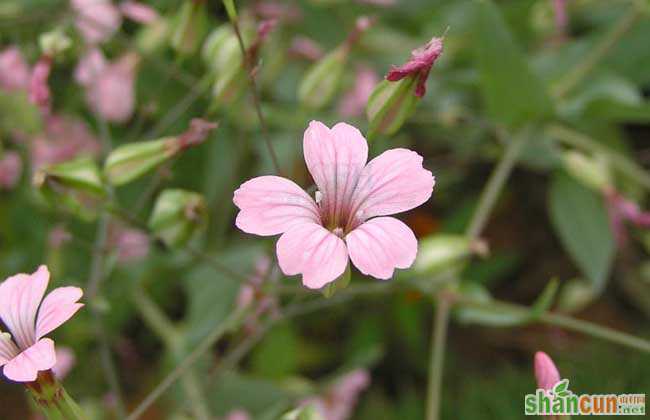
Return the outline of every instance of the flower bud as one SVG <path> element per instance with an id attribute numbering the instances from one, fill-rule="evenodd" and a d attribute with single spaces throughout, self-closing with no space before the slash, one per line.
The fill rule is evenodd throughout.
<path id="1" fill-rule="evenodd" d="M 39 38 L 39 45 L 43 53 L 44 54 L 50 57 L 55 57 L 59 55 L 70 47 L 72 42 L 68 36 L 64 34 L 61 30 L 58 29 L 53 31 L 41 34 Z"/>
<path id="2" fill-rule="evenodd" d="M 473 254 L 486 255 L 488 251 L 486 243 L 480 240 L 473 241 L 465 236 L 449 234 L 438 234 L 430 237 L 425 238 L 420 242 L 418 255 L 413 267 L 415 272 L 431 274 L 456 266 L 465 259 Z"/>
<path id="3" fill-rule="evenodd" d="M 34 186 L 38 188 L 46 200 L 55 207 L 63 207 L 84 220 L 93 220 L 105 196 L 106 192 L 99 169 L 93 159 L 87 157 L 83 157 L 78 159 L 47 167 L 39 170 L 34 174 L 33 181 Z"/>
<path id="4" fill-rule="evenodd" d="M 128 144 L 119 147 L 112 151 L 106 160 L 104 168 L 104 173 L 107 179 L 112 185 L 119 186 L 130 182 L 147 173 L 187 148 L 201 144 L 207 137 L 210 132 L 216 128 L 217 124 L 198 119 L 193 119 L 187 131 L 176 137 L 167 137 L 157 140 Z"/>
<path id="5" fill-rule="evenodd" d="M 579 279 L 572 279 L 564 284 L 559 295 L 557 306 L 561 312 L 570 313 L 579 312 L 592 302 L 599 294 L 595 287 L 585 280 Z"/>
<path id="6" fill-rule="evenodd" d="M 170 35 L 170 26 L 168 20 L 160 16 L 159 18 L 147 25 L 141 28 L 136 35 L 135 42 L 138 50 L 142 52 L 146 55 L 149 55 L 161 49 L 165 44 L 167 42 Z"/>
<path id="7" fill-rule="evenodd" d="M 194 53 L 200 44 L 207 30 L 208 22 L 205 0 L 185 0 L 181 7 L 173 25 L 174 29 L 171 40 L 171 44 L 174 49 L 181 54 L 188 55 Z"/>
<path id="8" fill-rule="evenodd" d="M 368 101 L 366 109 L 366 113 L 369 123 L 368 136 L 369 140 L 378 134 L 391 135 L 395 133 L 412 113 L 416 104 L 420 98 L 415 95 L 416 85 L 415 78 L 409 77 L 396 82 L 390 82 L 386 80 L 381 81 L 374 89 Z"/>
<path id="9" fill-rule="evenodd" d="M 341 78 L 347 58 L 349 49 L 344 47 L 339 47 L 323 57 L 312 65 L 305 75 L 300 83 L 298 93 L 300 103 L 315 110 L 324 107 L 331 101 L 339 86 Z"/>
<path id="10" fill-rule="evenodd" d="M 162 191 L 155 203 L 153 211 L 149 220 L 148 225 L 154 235 L 166 245 L 170 247 L 176 247 L 181 246 L 191 239 L 193 235 L 205 225 L 207 217 L 207 208 L 203 197 L 199 194 L 194 192 L 178 189 L 170 189 Z"/>
<path id="11" fill-rule="evenodd" d="M 562 156 L 562 162 L 568 173 L 586 186 L 597 191 L 603 191 L 609 189 L 612 184 L 608 166 L 606 159 L 602 156 L 598 156 L 590 157 L 582 153 L 575 151 L 567 151 Z"/>
<path id="12" fill-rule="evenodd" d="M 554 385 L 561 380 L 560 375 L 552 359 L 544 352 L 539 351 L 535 354 L 534 363 L 534 370 L 538 389 L 550 390 L 553 389 Z"/>

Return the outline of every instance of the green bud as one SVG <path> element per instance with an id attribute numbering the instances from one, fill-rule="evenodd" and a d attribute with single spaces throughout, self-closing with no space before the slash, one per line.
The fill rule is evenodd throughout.
<path id="1" fill-rule="evenodd" d="M 381 81 L 374 89 L 368 101 L 366 112 L 369 123 L 368 139 L 379 134 L 392 135 L 402 126 L 405 121 L 412 113 L 419 99 L 415 94 L 417 83 L 415 76 L 411 76 L 395 82 L 390 82 L 386 80 Z"/>
<path id="2" fill-rule="evenodd" d="M 438 273 L 442 271 L 456 266 L 473 254 L 483 255 L 487 254 L 487 246 L 484 241 L 478 240 L 473 241 L 466 237 L 461 235 L 445 234 L 438 234 L 423 239 L 420 242 L 418 254 L 415 262 L 413 268 L 416 273 L 425 273 L 429 274 Z"/>
<path id="3" fill-rule="evenodd" d="M 597 191 L 603 191 L 611 187 L 611 177 L 606 159 L 602 156 L 590 157 L 582 153 L 575 151 L 568 151 L 563 154 L 562 159 L 563 164 L 568 173 L 586 186 Z"/>
<path id="4" fill-rule="evenodd" d="M 318 109 L 327 105 L 332 99 L 338 88 L 347 58 L 349 49 L 343 46 L 334 50 L 318 61 L 308 70 L 300 83 L 298 93 L 300 103 L 314 109 Z"/>
<path id="5" fill-rule="evenodd" d="M 306 405 L 295 409 L 283 415 L 280 420 L 323 420 L 323 418 L 313 405 L 308 404 Z"/>
<path id="6" fill-rule="evenodd" d="M 240 66 L 242 57 L 237 38 L 230 24 L 224 24 L 219 27 L 210 33 L 203 45 L 201 53 L 202 59 L 209 68 L 214 71 L 220 71 L 230 66 Z"/>
<path id="7" fill-rule="evenodd" d="M 96 216 L 99 208 L 103 202 L 106 195 L 106 190 L 101 177 L 100 171 L 95 161 L 89 158 L 82 158 L 75 160 L 51 166 L 36 172 L 33 179 L 34 186 L 38 188 L 46 200 L 55 207 L 63 207 L 84 220 L 93 220 Z"/>
<path id="8" fill-rule="evenodd" d="M 71 41 L 69 37 L 63 33 L 60 29 L 57 29 L 52 31 L 44 33 L 39 36 L 39 45 L 43 53 L 51 57 L 56 57 L 71 46 Z"/>
<path id="9" fill-rule="evenodd" d="M 205 0 L 185 0 L 175 18 L 173 26 L 175 31 L 172 34 L 171 43 L 172 47 L 178 52 L 184 55 L 191 55 L 197 50 L 208 28 L 208 20 Z"/>
<path id="10" fill-rule="evenodd" d="M 349 262 L 343 274 L 333 281 L 329 283 L 321 290 L 324 297 L 329 298 L 333 296 L 338 290 L 342 290 L 346 288 L 350 284 L 351 276 L 351 272 L 350 265 Z"/>
<path id="11" fill-rule="evenodd" d="M 179 189 L 169 189 L 163 191 L 159 196 L 154 206 L 148 225 L 154 235 L 169 247 L 176 247 L 181 246 L 191 239 L 194 234 L 200 230 L 205 225 L 207 217 L 207 208 L 203 197 L 197 193 Z"/>
<path id="12" fill-rule="evenodd" d="M 567 313 L 571 313 L 578 312 L 583 309 L 593 301 L 598 295 L 598 293 L 592 284 L 582 279 L 572 279 L 565 283 L 562 288 L 558 298 L 557 306 L 560 311 Z"/>
<path id="13" fill-rule="evenodd" d="M 167 19 L 161 17 L 142 27 L 137 34 L 135 42 L 138 50 L 146 54 L 152 54 L 162 48 L 168 40 L 170 33 L 170 26 Z"/>
<path id="14" fill-rule="evenodd" d="M 158 140 L 128 144 L 118 147 L 110 153 L 105 163 L 104 172 L 107 179 L 112 185 L 119 186 L 130 182 L 149 172 L 159 165 L 166 161 L 179 152 L 180 147 L 176 137 L 167 137 Z"/>

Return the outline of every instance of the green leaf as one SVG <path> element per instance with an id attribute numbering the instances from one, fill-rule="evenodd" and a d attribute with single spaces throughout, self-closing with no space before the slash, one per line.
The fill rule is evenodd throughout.
<path id="1" fill-rule="evenodd" d="M 554 385 L 553 390 L 553 395 L 561 397 L 567 396 L 571 393 L 568 391 L 568 387 L 569 383 L 568 379 L 563 379 Z"/>
<path id="2" fill-rule="evenodd" d="M 474 51 L 480 77 L 480 84 L 483 96 L 489 115 L 496 120 L 510 126 L 516 126 L 526 121 L 538 119 L 551 113 L 551 103 L 542 82 L 531 70 L 514 39 L 512 34 L 499 10 L 491 0 L 475 0 L 475 20 L 473 36 Z"/>
<path id="3" fill-rule="evenodd" d="M 29 134 L 37 134 L 42 128 L 43 122 L 39 111 L 37 107 L 29 102 L 27 95 L 23 92 L 19 92 L 9 93 L 0 91 L 0 130 L 13 132 L 17 130 Z"/>
<path id="4" fill-rule="evenodd" d="M 257 373 L 265 377 L 274 378 L 280 378 L 287 375 L 295 373 L 298 361 L 298 339 L 290 324 L 285 323 L 274 328 L 259 345 L 253 354 L 251 362 L 253 370 Z"/>
<path id="5" fill-rule="evenodd" d="M 563 246 L 586 277 L 592 284 L 595 290 L 602 291 L 610 271 L 615 251 L 615 242 L 611 231 L 607 214 L 602 198 L 562 172 L 554 177 L 549 194 L 549 209 L 551 220 Z"/>

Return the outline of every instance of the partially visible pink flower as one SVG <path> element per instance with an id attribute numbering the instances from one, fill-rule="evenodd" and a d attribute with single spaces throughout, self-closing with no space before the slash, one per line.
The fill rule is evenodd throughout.
<path id="1" fill-rule="evenodd" d="M 6 151 L 0 159 L 0 189 L 10 190 L 14 187 L 20 178 L 22 170 L 22 161 L 19 154 L 14 151 Z"/>
<path id="2" fill-rule="evenodd" d="M 236 409 L 229 412 L 224 419 L 225 420 L 250 420 L 250 415 L 244 410 L 240 409 Z"/>
<path id="3" fill-rule="evenodd" d="M 70 319 L 84 305 L 78 302 L 84 292 L 78 287 L 63 287 L 55 289 L 43 299 L 49 280 L 49 272 L 46 266 L 41 266 L 32 274 L 18 274 L 8 278 L 0 286 L 0 318 L 9 331 L 0 333 L 0 366 L 4 366 L 3 373 L 9 379 L 18 382 L 30 382 L 36 380 L 38 372 L 48 370 L 56 365 L 56 355 L 53 340 L 43 337 Z"/>
<path id="4" fill-rule="evenodd" d="M 627 234 L 625 224 L 626 222 L 630 223 L 639 228 L 650 228 L 650 212 L 641 210 L 638 204 L 625 198 L 618 192 L 612 189 L 605 191 L 605 196 L 610 223 L 613 233 L 619 245 L 622 246 L 627 242 Z"/>
<path id="5" fill-rule="evenodd" d="M 551 390 L 555 384 L 561 380 L 559 372 L 551 358 L 545 353 L 540 351 L 535 354 L 534 363 L 534 370 L 538 389 Z"/>
<path id="6" fill-rule="evenodd" d="M 130 118 L 133 113 L 135 105 L 135 73 L 138 61 L 138 56 L 132 53 L 123 56 L 117 62 L 109 64 L 103 69 L 87 87 L 86 96 L 90 107 L 107 121 L 114 122 L 124 122 Z"/>
<path id="7" fill-rule="evenodd" d="M 412 76 L 417 78 L 417 85 L 415 95 L 419 97 L 425 96 L 426 88 L 426 81 L 430 72 L 431 68 L 443 51 L 443 38 L 435 37 L 421 48 L 416 49 L 411 52 L 411 57 L 407 63 L 399 67 L 393 66 L 385 78 L 390 81 L 398 81 L 407 77 Z"/>
<path id="8" fill-rule="evenodd" d="M 119 9 L 109 0 L 71 0 L 71 4 L 76 14 L 75 23 L 78 29 L 87 43 L 94 45 L 105 41 L 113 35 L 121 25 L 122 18 Z"/>
<path id="9" fill-rule="evenodd" d="M 54 115 L 47 118 L 44 133 L 33 139 L 31 149 L 31 153 L 32 169 L 35 171 L 45 166 L 63 162 L 82 155 L 88 155 L 93 156 L 99 153 L 101 147 L 99 142 L 89 129 L 85 122 L 71 117 Z"/>
<path id="10" fill-rule="evenodd" d="M 13 45 L 1 51 L 0 54 L 0 89 L 9 91 L 22 90 L 27 91 L 30 81 L 30 70 L 28 65 L 19 49 Z"/>
<path id="11" fill-rule="evenodd" d="M 417 252 L 417 240 L 409 227 L 398 219 L 391 217 L 381 217 L 410 210 L 424 203 L 430 198 L 434 184 L 432 173 L 422 167 L 423 158 L 411 150 L 399 148 L 389 150 L 367 163 L 368 149 L 367 141 L 356 127 L 340 122 L 330 129 L 320 122 L 312 121 L 305 132 L 303 143 L 305 162 L 318 188 L 315 201 L 293 181 L 277 176 L 261 176 L 245 182 L 234 194 L 234 203 L 240 210 L 236 219 L 236 226 L 245 232 L 263 236 L 282 234 L 277 243 L 276 250 L 280 269 L 287 275 L 302 274 L 303 284 L 310 288 L 320 288 L 333 281 L 343 274 L 350 259 L 362 273 L 381 279 L 392 278 L 395 268 L 408 269 L 414 262 Z"/>
<path id="12" fill-rule="evenodd" d="M 75 79 L 81 86 L 89 86 L 95 81 L 108 65 L 105 57 L 99 48 L 90 48 L 81 58 L 78 62 L 74 74 Z"/>
<path id="13" fill-rule="evenodd" d="M 48 83 L 49 76 L 51 71 L 52 63 L 52 58 L 46 55 L 43 55 L 36 64 L 32 72 L 29 84 L 29 98 L 31 102 L 39 107 L 44 114 L 48 114 L 50 105 L 50 89 Z"/>
<path id="14" fill-rule="evenodd" d="M 312 405 L 319 413 L 323 419 L 330 420 L 346 420 L 350 418 L 356 405 L 359 395 L 370 385 L 370 375 L 365 369 L 357 369 L 345 375 L 334 383 L 326 392 L 324 395 L 309 398 L 303 401 L 300 405 Z"/>
<path id="15" fill-rule="evenodd" d="M 258 2 L 253 6 L 253 10 L 256 15 L 262 19 L 267 20 L 275 20 L 287 22 L 294 22 L 299 20 L 303 17 L 300 9 L 293 5 L 285 2 L 267 0 Z"/>
<path id="16" fill-rule="evenodd" d="M 560 37 L 564 37 L 566 34 L 566 30 L 568 25 L 568 21 L 567 8 L 566 0 L 553 0 L 553 6 L 555 19 L 556 31 Z"/>
<path id="17" fill-rule="evenodd" d="M 353 89 L 346 93 L 341 100 L 337 109 L 342 117 L 356 117 L 362 115 L 366 107 L 369 98 L 376 84 L 380 81 L 379 77 L 375 71 L 368 67 L 360 67 L 357 71 Z"/>
<path id="18" fill-rule="evenodd" d="M 152 23 L 161 17 L 155 9 L 143 3 L 131 0 L 120 2 L 119 8 L 122 14 L 126 17 L 138 23 L 144 24 L 148 24 Z"/>
<path id="19" fill-rule="evenodd" d="M 67 376 L 76 362 L 76 358 L 73 350 L 67 347 L 60 347 L 55 349 L 56 359 L 56 364 L 52 368 L 53 373 L 57 379 L 62 380 Z"/>
<path id="20" fill-rule="evenodd" d="M 315 61 L 321 58 L 324 54 L 323 49 L 313 40 L 307 37 L 303 36 L 297 36 L 293 38 L 291 45 L 289 49 L 289 54 L 301 58 L 312 61 Z"/>
<path id="21" fill-rule="evenodd" d="M 115 224 L 110 226 L 109 235 L 109 245 L 116 250 L 117 258 L 120 263 L 127 263 L 136 261 L 142 259 L 148 255 L 150 247 L 150 243 L 149 236 L 145 233 L 139 230 L 126 227 L 118 224 Z"/>
<path id="22" fill-rule="evenodd" d="M 71 233 L 66 229 L 64 225 L 59 224 L 50 230 L 48 237 L 48 245 L 53 248 L 59 248 L 72 239 Z"/>
<path id="23" fill-rule="evenodd" d="M 255 330 L 262 316 L 266 314 L 277 314 L 279 306 L 275 296 L 265 291 L 263 286 L 266 281 L 272 281 L 277 279 L 271 277 L 272 269 L 271 260 L 267 256 L 263 256 L 256 261 L 254 274 L 241 286 L 237 300 L 237 307 L 241 309 L 251 308 L 250 314 L 244 322 L 245 328 L 249 333 Z"/>

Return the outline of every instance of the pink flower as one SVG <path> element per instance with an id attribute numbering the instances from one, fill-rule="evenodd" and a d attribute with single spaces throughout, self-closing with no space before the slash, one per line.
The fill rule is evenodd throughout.
<path id="1" fill-rule="evenodd" d="M 98 44 L 110 38 L 117 30 L 121 24 L 122 17 L 117 7 L 113 5 L 110 0 L 71 0 L 72 7 L 76 13 L 75 23 L 78 29 L 88 44 Z"/>
<path id="2" fill-rule="evenodd" d="M 123 122 L 129 119 L 134 111 L 135 101 L 135 72 L 138 60 L 137 54 L 127 54 L 114 63 L 109 64 L 102 69 L 87 86 L 86 94 L 86 98 L 91 108 L 109 122 Z"/>
<path id="3" fill-rule="evenodd" d="M 4 366 L 3 371 L 6 377 L 17 382 L 30 382 L 36 380 L 38 372 L 48 370 L 56 365 L 56 355 L 53 340 L 43 337 L 61 325 L 73 316 L 84 305 L 78 302 L 84 292 L 78 287 L 63 287 L 55 289 L 43 299 L 49 280 L 49 272 L 46 266 L 40 266 L 34 274 L 18 274 L 8 278 L 0 286 L 0 318 L 9 331 L 0 333 L 0 366 Z"/>
<path id="4" fill-rule="evenodd" d="M 159 19 L 159 15 L 157 11 L 149 6 L 132 0 L 128 0 L 122 2 L 119 6 L 121 13 L 126 17 L 138 23 L 145 24 L 149 24 Z"/>
<path id="5" fill-rule="evenodd" d="M 56 360 L 56 364 L 52 368 L 53 373 L 57 379 L 62 380 L 67 376 L 76 362 L 76 358 L 73 350 L 67 347 L 60 347 L 55 349 Z"/>
<path id="6" fill-rule="evenodd" d="M 99 48 L 92 48 L 80 59 L 76 66 L 74 75 L 76 82 L 83 86 L 88 86 L 92 84 L 104 70 L 107 66 L 107 61 L 103 54 Z"/>
<path id="7" fill-rule="evenodd" d="M 379 82 L 379 78 L 372 68 L 364 67 L 360 67 L 357 71 L 356 78 L 353 89 L 344 95 L 339 104 L 338 110 L 341 116 L 346 117 L 354 117 L 363 115 L 367 102 L 375 86 Z"/>
<path id="8" fill-rule="evenodd" d="M 310 288 L 320 288 L 333 281 L 343 274 L 350 258 L 355 266 L 364 274 L 383 279 L 391 278 L 395 268 L 409 268 L 414 261 L 417 251 L 417 240 L 408 226 L 393 217 L 380 217 L 409 210 L 426 202 L 431 197 L 434 181 L 432 173 L 422 167 L 422 156 L 407 149 L 388 150 L 366 164 L 368 152 L 368 142 L 356 128 L 345 123 L 339 123 L 330 129 L 320 122 L 312 121 L 305 132 L 303 144 L 306 164 L 318 188 L 315 201 L 293 181 L 277 176 L 261 176 L 245 182 L 234 194 L 234 203 L 240 209 L 235 225 L 245 232 L 265 236 L 282 234 L 276 248 L 280 268 L 287 275 L 302 274 L 303 284 Z"/>
<path id="9" fill-rule="evenodd" d="M 0 189 L 4 189 L 8 190 L 13 188 L 19 180 L 22 169 L 22 161 L 19 154 L 13 151 L 6 151 L 0 159 Z"/>
<path id="10" fill-rule="evenodd" d="M 32 169 L 35 171 L 45 166 L 52 164 L 60 163 L 81 155 L 95 155 L 100 151 L 100 146 L 99 142 L 90 131 L 88 127 L 83 121 L 64 116 L 51 116 L 47 120 L 44 134 L 34 138 L 31 150 Z"/>
<path id="11" fill-rule="evenodd" d="M 627 199 L 613 189 L 605 190 L 605 196 L 610 223 L 614 235 L 619 245 L 622 246 L 627 242 L 627 233 L 625 227 L 625 222 L 628 222 L 640 228 L 650 228 L 650 212 L 640 210 L 639 205 L 632 201 Z"/>
<path id="12" fill-rule="evenodd" d="M 48 81 L 51 70 L 52 62 L 52 58 L 44 54 L 39 60 L 34 67 L 29 84 L 29 98 L 31 102 L 39 107 L 44 114 L 49 113 L 50 99 L 50 90 L 48 85 Z"/>
<path id="13" fill-rule="evenodd" d="M 240 409 L 236 409 L 229 412 L 224 419 L 225 420 L 249 420 L 250 418 L 249 414 L 245 411 Z"/>
<path id="14" fill-rule="evenodd" d="M 556 29 L 559 36 L 564 36 L 568 25 L 568 20 L 566 0 L 553 0 L 553 5 L 555 20 Z"/>
<path id="15" fill-rule="evenodd" d="M 292 41 L 289 51 L 290 54 L 297 57 L 312 61 L 315 61 L 321 58 L 324 54 L 323 49 L 313 40 L 307 37 L 301 36 L 296 36 Z"/>
<path id="16" fill-rule="evenodd" d="M 535 354 L 534 363 L 534 370 L 538 389 L 551 390 L 555 384 L 561 380 L 560 375 L 553 361 L 546 353 L 540 351 Z"/>
<path id="17" fill-rule="evenodd" d="M 303 401 L 300 405 L 312 405 L 319 413 L 323 419 L 332 420 L 345 420 L 351 417 L 359 395 L 370 385 L 370 375 L 365 369 L 357 369 L 345 375 L 337 381 L 328 389 L 324 395 L 309 398 Z"/>
<path id="18" fill-rule="evenodd" d="M 0 52 L 0 89 L 9 91 L 22 90 L 28 90 L 30 79 L 30 70 L 28 65 L 19 49 L 15 46 L 11 46 Z"/>
<path id="19" fill-rule="evenodd" d="M 425 96 L 426 88 L 426 82 L 431 68 L 437 59 L 442 54 L 443 48 L 443 38 L 438 38 L 434 37 L 431 41 L 421 48 L 416 49 L 411 52 L 411 57 L 407 63 L 398 67 L 393 66 L 385 78 L 390 81 L 398 81 L 406 77 L 412 76 L 417 77 L 417 85 L 415 95 L 419 97 Z"/>
<path id="20" fill-rule="evenodd" d="M 72 236 L 70 232 L 69 233 L 63 224 L 59 224 L 50 230 L 48 237 L 48 242 L 49 246 L 56 249 L 61 247 L 72 239 Z"/>
<path id="21" fill-rule="evenodd" d="M 249 315 L 244 322 L 245 329 L 249 332 L 254 331 L 258 325 L 261 317 L 267 314 L 278 315 L 278 302 L 276 296 L 272 295 L 265 291 L 263 286 L 266 281 L 274 281 L 278 279 L 271 276 L 272 272 L 272 267 L 270 258 L 263 256 L 256 261 L 254 274 L 241 286 L 237 300 L 237 307 L 241 309 L 252 308 Z"/>
<path id="22" fill-rule="evenodd" d="M 120 225 L 112 225 L 109 234 L 109 244 L 116 249 L 117 258 L 120 263 L 128 263 L 143 259 L 148 255 L 150 246 L 149 239 L 147 234 L 137 229 L 133 229 Z"/>

